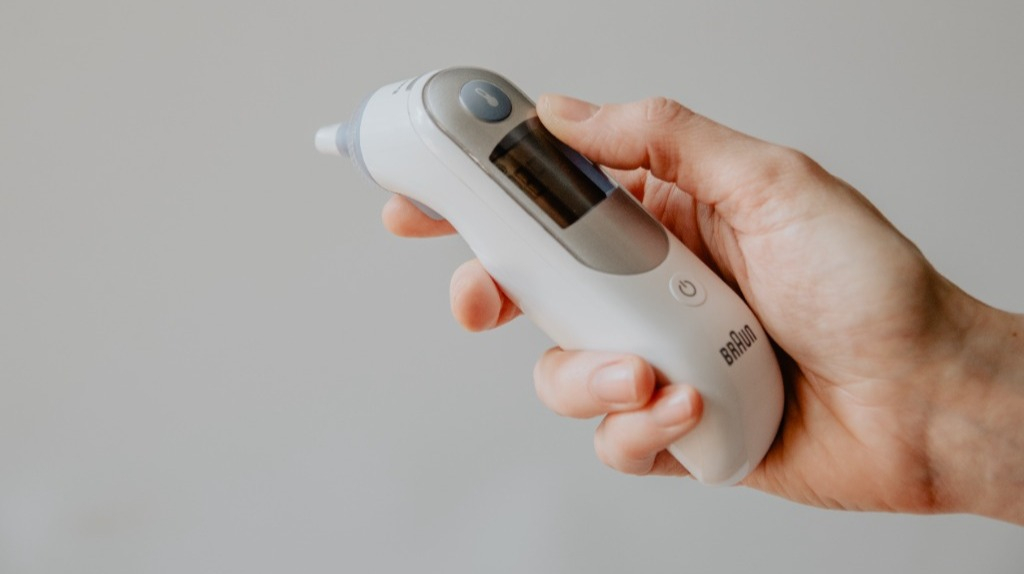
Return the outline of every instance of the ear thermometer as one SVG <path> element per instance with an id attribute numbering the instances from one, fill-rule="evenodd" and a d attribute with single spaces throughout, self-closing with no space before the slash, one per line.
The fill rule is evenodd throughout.
<path id="1" fill-rule="evenodd" d="M 458 231 L 497 283 L 518 307 L 563 349 L 632 353 L 649 361 L 663 383 L 688 383 L 701 392 L 704 408 L 700 424 L 668 449 L 696 479 L 706 484 L 736 484 L 758 465 L 774 439 L 782 414 L 783 390 L 779 367 L 767 334 L 741 298 L 599 168 L 555 138 L 540 124 L 532 101 L 508 80 L 488 70 L 452 67 L 382 87 L 370 95 L 349 122 L 323 127 L 316 135 L 316 148 L 323 153 L 347 156 L 378 186 L 413 200 L 429 214 L 447 219 Z"/>

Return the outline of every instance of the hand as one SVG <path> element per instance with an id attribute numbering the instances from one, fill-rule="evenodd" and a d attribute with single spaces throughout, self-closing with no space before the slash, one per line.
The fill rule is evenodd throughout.
<path id="1" fill-rule="evenodd" d="M 666 99 L 600 107 L 569 98 L 549 96 L 538 100 L 538 116 L 553 134 L 612 173 L 665 226 L 741 293 L 778 345 L 788 391 L 783 423 L 770 452 L 743 484 L 804 503 L 835 508 L 913 512 L 969 511 L 1024 523 L 1024 424 L 1021 318 L 979 304 L 937 273 L 912 243 L 900 234 L 862 195 L 800 153 L 737 133 Z M 538 395 L 554 411 L 573 417 L 606 416 L 594 435 L 597 454 L 610 466 L 634 474 L 687 474 L 664 449 L 699 422 L 701 397 L 687 385 L 659 386 L 652 369 L 638 357 L 552 349 L 541 358 L 534 373 Z M 475 260 L 457 269 L 451 284 L 452 309 L 457 319 L 470 330 L 492 329 L 514 318 L 519 312 Z M 455 232 L 448 223 L 431 221 L 400 197 L 385 207 L 384 224 L 399 236 L 430 236 Z M 1007 355 L 1006 340 L 1016 344 Z"/>

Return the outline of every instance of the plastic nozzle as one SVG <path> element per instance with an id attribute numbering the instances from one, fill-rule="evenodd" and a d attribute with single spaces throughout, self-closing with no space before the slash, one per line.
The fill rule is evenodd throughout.
<path id="1" fill-rule="evenodd" d="M 369 101 L 368 97 L 349 121 L 326 126 L 319 129 L 315 135 L 315 147 L 321 154 L 346 157 L 352 159 L 358 169 L 372 185 L 380 187 L 364 162 L 359 144 L 360 138 L 360 127 L 362 123 L 363 113 Z M 430 218 L 436 220 L 443 220 L 444 218 L 430 208 L 415 200 L 409 198 L 417 207 Z"/>
<path id="2" fill-rule="evenodd" d="M 349 131 L 348 126 L 344 123 L 339 123 L 320 128 L 316 133 L 315 138 L 315 147 L 321 153 L 327 155 L 334 155 L 348 157 L 350 156 L 348 137 Z"/>

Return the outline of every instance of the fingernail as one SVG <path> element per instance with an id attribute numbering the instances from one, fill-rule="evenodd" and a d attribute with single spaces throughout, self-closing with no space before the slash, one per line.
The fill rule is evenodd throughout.
<path id="1" fill-rule="evenodd" d="M 565 96 L 549 96 L 545 98 L 545 104 L 548 110 L 554 115 L 571 122 L 581 122 L 591 117 L 598 112 L 599 106 L 585 101 Z"/>
<path id="2" fill-rule="evenodd" d="M 632 403 L 637 400 L 635 386 L 632 382 L 635 377 L 635 368 L 627 361 L 619 361 L 602 367 L 592 375 L 590 383 L 591 390 L 596 397 L 609 403 L 617 404 Z"/>
<path id="3" fill-rule="evenodd" d="M 655 406 L 652 413 L 655 422 L 664 427 L 678 426 L 688 421 L 693 415 L 692 393 L 686 388 L 667 386 L 665 393 Z"/>

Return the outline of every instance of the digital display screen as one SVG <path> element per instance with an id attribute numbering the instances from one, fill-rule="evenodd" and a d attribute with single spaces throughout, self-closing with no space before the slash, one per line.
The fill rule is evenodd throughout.
<path id="1" fill-rule="evenodd" d="M 568 227 L 608 196 L 615 189 L 615 185 L 600 169 L 578 153 L 565 145 L 547 131 L 536 117 L 523 122 L 506 135 L 495 148 L 489 158 L 492 163 L 562 228 Z"/>

